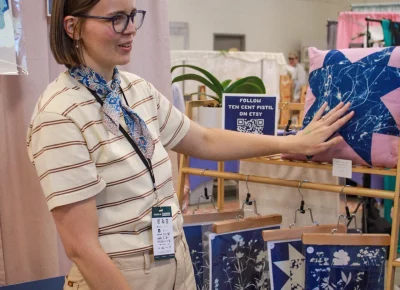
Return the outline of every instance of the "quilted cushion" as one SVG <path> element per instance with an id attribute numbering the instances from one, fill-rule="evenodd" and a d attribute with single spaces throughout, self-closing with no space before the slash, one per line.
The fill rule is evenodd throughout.
<path id="1" fill-rule="evenodd" d="M 396 167 L 398 155 L 398 143 L 400 120 L 400 47 L 389 47 L 387 48 L 370 48 L 321 51 L 314 48 L 309 48 L 310 62 L 310 68 L 309 87 L 306 98 L 305 109 L 306 113 L 303 123 L 303 128 L 310 123 L 315 114 L 325 101 L 329 102 L 326 113 L 337 105 L 340 101 L 353 103 L 350 110 L 354 110 L 356 115 L 334 135 L 341 135 L 345 141 L 321 154 L 308 158 L 303 155 L 283 155 L 285 159 L 309 160 L 321 162 L 331 162 L 335 158 L 352 160 L 353 164 L 385 167 L 390 168 Z"/>

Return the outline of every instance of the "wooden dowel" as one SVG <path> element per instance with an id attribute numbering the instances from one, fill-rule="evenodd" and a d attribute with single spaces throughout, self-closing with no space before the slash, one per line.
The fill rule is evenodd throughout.
<path id="1" fill-rule="evenodd" d="M 339 185 L 323 184 L 307 182 L 302 184 L 302 189 L 309 189 L 323 191 L 341 193 L 351 195 L 356 195 L 368 197 L 376 197 L 394 200 L 394 192 L 382 190 L 371 189 L 355 187 L 347 187 L 343 189 L 343 186 Z M 187 174 L 194 175 L 202 175 L 202 171 L 204 176 L 228 179 L 242 181 L 246 181 L 247 175 L 242 174 L 225 172 L 221 172 L 209 170 L 204 171 L 201 169 L 190 168 L 186 167 L 187 168 L 182 168 L 182 171 Z M 290 187 L 297 188 L 301 180 L 289 180 L 274 178 L 250 175 L 248 179 L 248 182 L 267 184 L 279 186 Z"/>

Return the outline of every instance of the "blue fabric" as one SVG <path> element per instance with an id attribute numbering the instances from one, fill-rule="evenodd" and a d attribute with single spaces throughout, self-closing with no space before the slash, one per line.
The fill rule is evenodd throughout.
<path id="1" fill-rule="evenodd" d="M 206 254 L 203 250 L 202 235 L 202 225 L 184 225 L 183 229 L 185 234 L 190 253 L 195 276 L 196 286 L 196 290 L 206 290 L 207 288 L 205 284 L 204 277 L 204 261 Z"/>
<path id="2" fill-rule="evenodd" d="M 8 10 L 9 10 L 9 5 L 8 0 L 0 0 L 0 29 L 4 29 L 5 27 L 4 13 Z"/>
<path id="3" fill-rule="evenodd" d="M 1 287 L 0 285 L 1 290 L 62 290 L 64 285 L 65 277 L 63 276 L 61 277 L 53 278 L 44 280 L 36 281 L 25 283 L 15 285 L 5 286 Z"/>
<path id="4" fill-rule="evenodd" d="M 267 253 L 264 249 L 264 243 L 262 237 L 262 231 L 269 229 L 279 229 L 279 226 L 275 226 L 261 229 L 251 229 L 235 233 L 230 233 L 218 235 L 212 234 L 210 237 L 210 245 L 212 272 L 210 289 L 217 290 L 221 290 L 244 289 L 248 290 L 265 289 L 270 289 L 269 266 L 267 257 Z"/>
<path id="5" fill-rule="evenodd" d="M 97 93 L 99 96 L 106 96 L 103 105 L 103 122 L 108 131 L 117 136 L 122 135 L 119 129 L 120 115 L 121 111 L 122 111 L 126 125 L 127 125 L 129 134 L 146 158 L 151 159 L 154 152 L 154 143 L 151 134 L 143 120 L 128 105 L 121 103 L 120 90 L 121 81 L 118 70 L 115 66 L 111 85 L 108 85 L 105 79 L 100 75 L 88 67 L 81 65 L 69 69 L 70 75 L 86 87 Z"/>
<path id="6" fill-rule="evenodd" d="M 327 101 L 330 108 L 334 108 L 340 101 L 353 103 L 350 109 L 355 111 L 355 116 L 345 125 L 341 128 L 338 132 L 357 154 L 366 162 L 372 166 L 371 159 L 372 139 L 373 133 L 377 133 L 395 136 L 400 136 L 400 132 L 394 119 L 389 110 L 381 100 L 382 97 L 400 87 L 400 69 L 388 66 L 389 59 L 395 47 L 390 47 L 378 52 L 373 53 L 358 61 L 353 63 L 341 52 L 337 50 L 332 50 L 326 56 L 322 68 L 315 70 L 311 72 L 309 81 L 312 92 L 316 98 L 316 100 L 307 113 L 303 123 L 304 127 L 309 124 L 320 107 Z"/>
<path id="7" fill-rule="evenodd" d="M 386 247 L 346 246 L 330 246 L 306 245 L 303 251 L 306 255 L 306 279 L 305 284 L 307 289 L 312 290 L 329 289 L 342 290 L 384 290 L 385 266 L 387 251 Z"/>
<path id="8" fill-rule="evenodd" d="M 267 244 L 270 263 L 271 267 L 270 271 L 271 285 L 271 289 L 278 290 L 304 290 L 305 284 L 304 285 L 305 273 L 305 258 L 302 253 L 302 243 L 300 239 L 296 241 L 288 241 L 268 242 Z"/>

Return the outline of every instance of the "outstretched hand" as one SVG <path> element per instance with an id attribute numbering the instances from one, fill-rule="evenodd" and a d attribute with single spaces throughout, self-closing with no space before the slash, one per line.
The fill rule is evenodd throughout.
<path id="1" fill-rule="evenodd" d="M 339 136 L 333 138 L 327 141 L 327 140 L 353 117 L 354 111 L 347 114 L 346 113 L 350 107 L 350 103 L 345 104 L 341 103 L 324 116 L 323 115 L 328 103 L 325 103 L 318 111 L 309 125 L 297 134 L 292 140 L 295 144 L 293 153 L 300 153 L 309 156 L 321 153 L 343 141 L 343 138 Z"/>

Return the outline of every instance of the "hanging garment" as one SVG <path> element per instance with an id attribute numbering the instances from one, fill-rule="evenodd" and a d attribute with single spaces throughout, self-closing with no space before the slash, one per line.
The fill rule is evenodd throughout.
<path id="1" fill-rule="evenodd" d="M 391 29 L 390 30 L 391 21 L 387 19 L 383 19 L 381 22 L 382 27 L 383 31 L 385 46 L 387 46 L 388 47 L 393 45 L 393 37 Z"/>
<path id="2" fill-rule="evenodd" d="M 390 30 L 392 34 L 393 38 L 392 45 L 395 46 L 400 46 L 400 23 L 396 22 L 391 22 L 390 25 Z"/>
<path id="3" fill-rule="evenodd" d="M 387 252 L 386 247 L 378 246 L 341 246 L 325 245 L 321 246 L 315 245 L 306 245 L 303 250 L 306 258 L 306 289 L 315 290 L 315 289 L 356 290 L 383 290 L 385 277 L 385 264 Z"/>
<path id="4" fill-rule="evenodd" d="M 268 254 L 270 262 L 270 267 L 271 289 L 278 290 L 294 289 L 299 290 L 305 290 L 305 258 L 302 252 L 302 247 L 303 245 L 301 240 L 297 240 L 295 241 L 281 241 L 267 242 Z"/>
<path id="5" fill-rule="evenodd" d="M 352 38 L 366 31 L 367 26 L 367 22 L 365 20 L 367 17 L 375 19 L 390 19 L 393 21 L 400 21 L 400 13 L 380 12 L 351 12 L 347 11 L 345 12 L 340 12 L 338 20 L 337 41 L 337 49 L 347 49 L 353 41 Z M 371 22 L 369 27 L 378 26 L 382 24 L 378 23 Z M 364 41 L 362 38 L 354 40 L 354 42 L 360 44 Z"/>
<path id="6" fill-rule="evenodd" d="M 391 168 L 396 167 L 398 155 L 398 138 L 400 134 L 400 107 L 398 103 L 400 99 L 400 48 L 390 47 L 384 48 L 350 49 L 323 51 L 311 48 L 309 52 L 311 63 L 309 83 L 310 87 L 307 93 L 305 109 L 306 113 L 303 123 L 303 128 L 307 126 L 324 103 L 328 101 L 328 107 L 325 113 L 337 106 L 341 102 L 348 102 L 352 104 L 349 110 L 355 113 L 351 120 L 336 132 L 334 136 L 342 136 L 344 141 L 324 152 L 315 156 L 289 155 L 282 155 L 287 159 L 312 160 L 318 162 L 332 162 L 333 158 L 352 160 L 353 164 Z"/>

